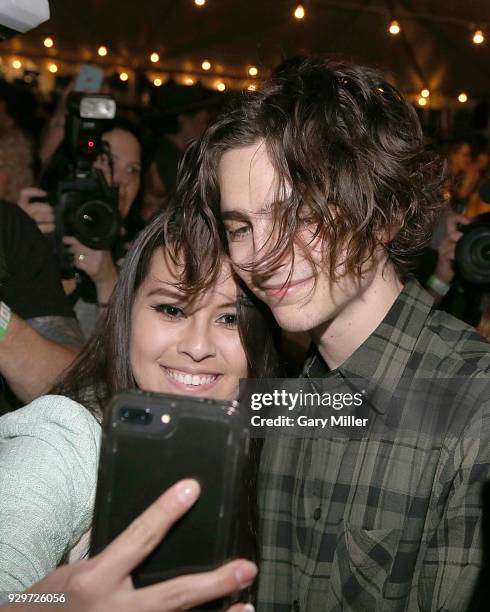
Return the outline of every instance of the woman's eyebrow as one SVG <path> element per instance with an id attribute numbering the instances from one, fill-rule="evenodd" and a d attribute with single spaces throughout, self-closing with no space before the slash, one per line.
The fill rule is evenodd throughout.
<path id="1" fill-rule="evenodd" d="M 159 295 L 176 299 L 182 299 L 182 293 L 177 290 L 171 288 L 171 286 L 160 285 L 158 286 L 154 286 L 147 291 L 146 294 L 147 297 L 151 297 L 157 295 Z"/>
<path id="2" fill-rule="evenodd" d="M 235 299 L 231 299 L 231 298 L 217 305 L 218 310 L 219 309 L 223 308 L 227 308 L 231 307 L 236 308 L 238 304 L 237 300 Z"/>

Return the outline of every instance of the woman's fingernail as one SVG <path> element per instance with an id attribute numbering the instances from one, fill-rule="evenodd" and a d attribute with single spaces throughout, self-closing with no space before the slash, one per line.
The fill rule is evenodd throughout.
<path id="1" fill-rule="evenodd" d="M 189 479 L 188 480 L 184 480 L 177 484 L 176 489 L 177 495 L 180 501 L 186 505 L 190 505 L 196 501 L 199 496 L 200 492 L 200 487 L 197 481 Z"/>
<path id="2" fill-rule="evenodd" d="M 255 607 L 250 603 L 248 603 L 244 605 L 244 612 L 255 612 Z"/>
<path id="3" fill-rule="evenodd" d="M 241 588 L 245 588 L 249 586 L 253 581 L 257 574 L 257 566 L 253 563 L 246 561 L 242 561 L 235 570 L 235 575 L 238 582 Z"/>

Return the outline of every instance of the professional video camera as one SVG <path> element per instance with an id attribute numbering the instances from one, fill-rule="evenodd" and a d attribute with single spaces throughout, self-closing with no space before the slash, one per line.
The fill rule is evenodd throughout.
<path id="1" fill-rule="evenodd" d="M 466 282 L 476 285 L 490 285 L 490 213 L 484 213 L 475 218 L 470 224 L 460 226 L 460 230 L 463 234 L 456 247 L 455 261 L 458 272 Z M 486 181 L 479 189 L 480 198 L 485 202 L 490 203 L 490 181 Z"/>
<path id="2" fill-rule="evenodd" d="M 55 189 L 51 190 L 41 178 L 41 186 L 49 192 L 47 200 L 55 209 L 55 247 L 59 257 L 62 274 L 66 277 L 73 276 L 73 257 L 61 246 L 63 236 L 73 236 L 91 249 L 111 249 L 120 234 L 121 219 L 118 207 L 118 188 L 108 184 L 102 172 L 93 167 L 93 163 L 99 155 L 105 157 L 110 169 L 112 164 L 111 149 L 102 141 L 102 134 L 110 125 L 116 115 L 116 103 L 111 96 L 99 94 L 89 95 L 74 92 L 68 97 L 65 136 L 58 159 L 62 159 L 62 171 L 58 167 L 57 172 L 62 174 L 62 178 L 57 180 Z"/>

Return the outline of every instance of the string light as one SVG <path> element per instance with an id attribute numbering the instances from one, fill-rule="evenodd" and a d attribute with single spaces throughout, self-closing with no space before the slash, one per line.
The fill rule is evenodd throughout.
<path id="1" fill-rule="evenodd" d="M 426 106 L 427 102 L 427 99 L 423 97 L 419 97 L 418 100 L 418 104 L 423 107 Z"/>
<path id="2" fill-rule="evenodd" d="M 396 20 L 392 20 L 390 24 L 388 29 L 389 33 L 393 35 L 397 35 L 400 33 L 401 29 L 398 21 Z"/>
<path id="3" fill-rule="evenodd" d="M 225 91 L 226 87 L 225 83 L 223 82 L 218 82 L 216 86 L 216 89 L 221 92 Z"/>
<path id="4" fill-rule="evenodd" d="M 98 55 L 102 57 L 106 56 L 108 52 L 107 48 L 104 46 L 100 46 L 98 49 Z"/>
<path id="5" fill-rule="evenodd" d="M 155 53 L 152 53 L 150 57 L 150 61 L 153 63 L 157 63 L 160 59 L 160 57 L 158 53 L 154 52 Z"/>
<path id="6" fill-rule="evenodd" d="M 54 74 L 54 73 L 58 72 L 58 67 L 55 63 L 51 63 L 48 68 L 50 72 Z"/>
<path id="7" fill-rule="evenodd" d="M 253 77 L 257 76 L 258 74 L 258 70 L 255 66 L 251 66 L 248 71 L 248 74 Z"/>
<path id="8" fill-rule="evenodd" d="M 128 73 L 124 72 L 121 72 L 119 76 L 120 80 L 124 82 L 127 81 L 128 81 L 129 77 Z"/>
<path id="9" fill-rule="evenodd" d="M 206 1 L 207 0 L 194 0 L 194 2 L 196 6 L 201 7 L 205 5 Z"/>
<path id="10" fill-rule="evenodd" d="M 425 88 L 421 90 L 420 95 L 424 98 L 428 98 L 430 96 L 430 92 L 429 89 Z"/>
<path id="11" fill-rule="evenodd" d="M 154 86 L 159 87 L 162 85 L 162 79 L 158 78 L 155 78 L 153 82 Z"/>
<path id="12" fill-rule="evenodd" d="M 19 60 L 13 60 L 12 62 L 12 66 L 14 69 L 18 69 L 22 68 L 22 62 Z"/>
<path id="13" fill-rule="evenodd" d="M 249 91 L 254 91 L 256 90 L 256 86 L 254 84 L 250 84 L 250 86 L 249 84 L 247 88 L 248 90 Z"/>
<path id="14" fill-rule="evenodd" d="M 188 86 L 191 86 L 195 84 L 195 82 L 193 78 L 191 77 L 186 77 L 184 80 L 184 84 Z"/>
<path id="15" fill-rule="evenodd" d="M 206 71 L 210 70 L 211 68 L 211 64 L 208 60 L 204 60 L 201 65 L 202 69 Z"/>
<path id="16" fill-rule="evenodd" d="M 293 13 L 294 17 L 299 20 L 304 18 L 305 16 L 305 9 L 303 5 L 302 4 L 298 4 L 295 9 Z"/>
<path id="17" fill-rule="evenodd" d="M 462 92 L 458 95 L 458 101 L 461 103 L 466 103 L 468 99 L 468 97 L 466 93 Z"/>
<path id="18" fill-rule="evenodd" d="M 54 46 L 54 40 L 50 37 L 48 37 L 44 39 L 43 43 L 45 47 L 50 48 Z"/>
<path id="19" fill-rule="evenodd" d="M 473 43 L 478 45 L 483 43 L 485 39 L 484 35 L 482 31 L 483 30 L 476 30 L 473 35 Z"/>

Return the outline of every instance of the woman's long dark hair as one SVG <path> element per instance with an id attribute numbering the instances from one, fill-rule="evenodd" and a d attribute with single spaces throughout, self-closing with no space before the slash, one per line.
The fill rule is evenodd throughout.
<path id="1" fill-rule="evenodd" d="M 137 387 L 130 364 L 131 313 L 137 291 L 146 277 L 153 254 L 159 249 L 171 250 L 174 257 L 179 256 L 179 244 L 175 241 L 178 227 L 182 220 L 177 209 L 168 209 L 157 216 L 139 235 L 128 252 L 115 289 L 108 306 L 106 314 L 100 321 L 93 335 L 70 368 L 66 371 L 60 381 L 52 388 L 51 393 L 67 396 L 88 408 L 99 420 L 109 399 L 116 393 Z M 261 304 L 243 287 L 239 285 L 237 314 L 240 337 L 247 359 L 249 377 L 274 377 L 277 362 L 276 353 L 277 326 L 266 308 Z M 206 251 L 201 250 L 201 244 L 195 244 L 196 251 L 202 255 L 195 259 L 195 265 L 188 270 L 190 286 L 198 275 L 201 263 L 206 269 Z M 180 280 L 179 287 L 185 290 L 187 278 Z"/>

